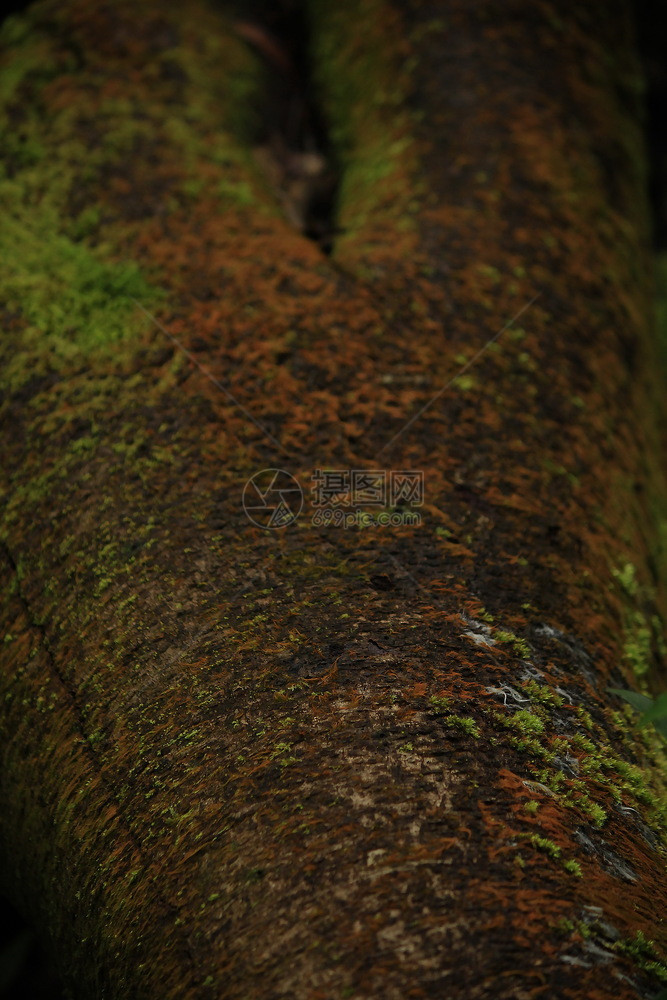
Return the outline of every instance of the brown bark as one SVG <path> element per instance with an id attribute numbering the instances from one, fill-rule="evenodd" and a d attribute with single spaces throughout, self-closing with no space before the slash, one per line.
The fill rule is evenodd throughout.
<path id="1" fill-rule="evenodd" d="M 284 199 L 256 165 L 277 154 L 286 173 L 306 173 L 251 116 L 279 73 L 246 30 L 194 4 L 69 2 L 38 4 L 5 32 L 2 119 L 6 156 L 2 182 L 3 393 L 1 886 L 42 931 L 75 997 L 171 998 L 642 997 L 656 994 L 664 968 L 664 753 L 655 733 L 640 731 L 607 686 L 664 685 L 664 564 L 657 542 L 663 489 L 656 451 L 643 166 L 637 114 L 639 89 L 628 4 L 393 0 L 307 4 L 314 73 L 341 175 L 331 257 L 289 223 Z M 339 527 L 317 523 L 309 496 L 299 519 L 280 530 L 253 526 L 241 506 L 244 485 L 257 471 L 278 467 L 298 478 L 308 495 L 313 470 L 421 470 L 425 483 L 420 525 Z M 451 385 L 451 379 L 507 323 L 509 328 Z"/>

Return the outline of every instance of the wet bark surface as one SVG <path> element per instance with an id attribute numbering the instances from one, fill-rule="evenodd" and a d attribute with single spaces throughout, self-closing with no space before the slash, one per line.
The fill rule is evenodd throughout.
<path id="1" fill-rule="evenodd" d="M 655 441 L 645 188 L 636 110 L 639 83 L 627 5 L 527 3 L 309 3 L 301 13 L 308 103 L 319 124 L 290 138 L 261 109 L 289 105 L 295 54 L 260 15 L 148 2 L 42 4 L 4 29 L 2 236 L 2 732 L 2 888 L 43 932 L 75 997 L 159 998 L 652 997 L 664 976 L 664 749 L 606 688 L 664 686 L 664 560 L 659 542 L 664 493 Z M 423 501 L 409 495 L 383 511 L 403 524 L 338 526 L 315 505 L 316 471 L 423 472 Z M 302 484 L 304 509 L 282 529 L 254 525 L 241 504 L 247 481 L 263 469 L 282 469 Z M 327 228 L 309 229 L 302 185 L 328 175 Z M 331 510 L 378 515 L 379 504 L 353 503 L 331 496 Z"/>

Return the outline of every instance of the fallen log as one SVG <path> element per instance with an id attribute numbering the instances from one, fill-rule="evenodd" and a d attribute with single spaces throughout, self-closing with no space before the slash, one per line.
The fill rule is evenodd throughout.
<path id="1" fill-rule="evenodd" d="M 42 933 L 69 991 L 80 998 L 202 998 L 649 997 L 665 979 L 664 745 L 608 687 L 660 691 L 665 679 L 664 487 L 656 430 L 659 409 L 650 321 L 651 286 L 636 64 L 629 4 L 453 2 L 435 11 L 417 0 L 304 4 L 303 35 L 325 137 L 309 149 L 314 130 L 275 131 L 285 109 L 278 30 L 193 4 L 46 0 L 3 28 L 0 288 L 2 295 L 2 600 L 0 887 Z M 317 173 L 308 155 L 327 161 L 331 219 L 327 237 L 308 237 L 308 196 L 289 211 L 295 183 Z"/>

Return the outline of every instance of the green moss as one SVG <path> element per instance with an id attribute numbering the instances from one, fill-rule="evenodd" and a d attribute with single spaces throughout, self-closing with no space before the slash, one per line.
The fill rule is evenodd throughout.
<path id="1" fill-rule="evenodd" d="M 32 12 L 8 20 L 3 27 L 3 72 L 0 84 L 0 140 L 4 158 L 0 171 L 0 210 L 4 216 L 0 234 L 0 282 L 7 308 L 19 312 L 28 324 L 23 346 L 33 355 L 31 375 L 36 373 L 34 353 L 48 357 L 48 364 L 59 367 L 83 354 L 117 351 L 120 342 L 132 342 L 148 322 L 137 311 L 133 298 L 149 308 L 159 302 L 160 294 L 134 264 L 111 260 L 110 246 L 99 242 L 94 250 L 81 243 L 98 232 L 104 214 L 97 202 L 103 175 L 130 168 L 136 143 L 152 145 L 162 161 L 178 163 L 184 171 L 183 184 L 205 175 L 223 200 L 247 205 L 263 187 L 246 141 L 254 131 L 251 109 L 261 81 L 260 61 L 232 30 L 222 32 L 218 15 L 200 9 L 193 16 L 212 19 L 213 31 L 198 29 L 199 47 L 177 45 L 162 54 L 173 72 L 175 66 L 187 115 L 173 115 L 173 83 L 157 86 L 149 95 L 129 87 L 112 97 L 100 97 L 106 75 L 117 71 L 93 60 L 89 70 L 71 74 L 76 59 L 56 34 L 41 34 L 40 17 Z M 19 387 L 27 378 L 22 350 L 12 350 L 7 379 L 11 387 Z M 43 99 L 44 86 L 55 82 L 67 97 L 53 109 Z M 92 143 L 86 121 L 93 120 L 100 139 Z M 220 165 L 217 177 L 201 166 L 204 160 Z M 187 33 L 188 24 L 181 19 L 175 34 Z M 83 206 L 72 214 L 72 199 Z M 96 81 L 91 89 L 86 72 Z"/>
<path id="2" fill-rule="evenodd" d="M 652 770 L 654 788 L 649 787 L 647 773 L 642 768 L 619 757 L 606 737 L 602 735 L 598 744 L 580 734 L 576 734 L 563 742 L 570 742 L 573 750 L 583 750 L 587 755 L 580 760 L 580 774 L 595 780 L 618 803 L 628 798 L 649 808 L 648 819 L 659 833 L 664 837 L 667 818 L 667 804 L 664 791 L 665 760 L 658 744 L 659 738 L 657 734 L 649 735 L 649 741 L 656 765 Z M 587 793 L 587 785 L 581 781 L 572 781 L 569 795 L 573 806 L 581 807 L 599 827 L 603 825 L 607 817 L 606 811 L 598 804 L 592 801 Z M 610 717 L 630 740 L 629 729 L 620 714 L 609 712 Z M 633 739 L 631 745 L 636 753 L 636 744 Z M 655 736 L 655 747 L 652 741 Z"/>
<path id="3" fill-rule="evenodd" d="M 639 586 L 636 577 L 636 570 L 633 564 L 628 562 L 622 568 L 612 568 L 612 575 L 618 580 L 624 592 L 630 597 L 634 597 L 638 595 Z"/>
<path id="4" fill-rule="evenodd" d="M 595 743 L 580 733 L 575 733 L 570 740 L 573 746 L 584 751 L 588 754 L 593 755 L 597 754 L 597 747 Z M 565 739 L 564 742 L 567 746 L 569 740 Z"/>
<path id="5" fill-rule="evenodd" d="M 542 762 L 542 769 L 534 773 L 535 778 L 557 796 L 560 804 L 583 813 L 596 827 L 601 828 L 608 821 L 608 812 L 605 807 L 607 797 L 620 805 L 629 798 L 636 805 L 648 806 L 647 820 L 660 837 L 667 837 L 667 800 L 664 789 L 665 760 L 658 747 L 659 737 L 649 735 L 647 749 L 652 755 L 652 787 L 648 786 L 647 776 L 649 772 L 618 757 L 604 729 L 596 724 L 584 709 L 580 713 L 595 737 L 591 738 L 581 733 L 548 739 L 544 716 L 544 708 L 540 708 L 541 715 L 526 711 L 509 714 L 493 710 L 488 714 L 505 728 L 520 730 L 520 735 L 509 737 L 509 743 L 533 760 Z M 558 757 L 577 757 L 580 778 L 564 775 Z M 636 738 L 628 737 L 630 750 L 637 751 Z M 602 796 L 605 805 L 596 800 Z"/>
<path id="6" fill-rule="evenodd" d="M 589 712 L 578 704 L 575 708 L 575 714 L 584 727 L 589 731 L 593 731 L 594 726 L 594 722 Z"/>
<path id="7" fill-rule="evenodd" d="M 532 834 L 527 837 L 528 841 L 539 850 L 546 854 L 554 860 L 560 860 L 562 853 L 561 848 L 551 840 L 538 834 Z M 582 871 L 579 863 L 572 859 L 562 861 L 562 867 L 569 873 L 582 878 Z"/>
<path id="8" fill-rule="evenodd" d="M 614 950 L 630 956 L 642 970 L 655 976 L 662 983 L 667 983 L 667 966 L 659 958 L 655 944 L 652 940 L 646 938 L 642 932 L 638 931 L 632 939 L 623 939 L 614 943 Z"/>
<path id="9" fill-rule="evenodd" d="M 502 277 L 497 268 L 491 265 L 483 264 L 477 264 L 477 271 L 481 274 L 490 279 L 493 285 L 500 283 Z"/>
<path id="10" fill-rule="evenodd" d="M 59 213 L 59 204 L 65 197 L 62 173 L 64 168 L 57 154 L 48 157 L 40 167 L 39 179 L 33 170 L 18 170 L 11 181 L 0 181 L 0 208 L 3 213 L 3 224 L 0 230 L 0 282 L 7 307 L 20 313 L 29 324 L 24 336 L 24 346 L 33 356 L 41 354 L 56 364 L 105 348 L 114 350 L 121 341 L 134 337 L 145 325 L 145 319 L 138 316 L 133 297 L 150 306 L 157 301 L 159 293 L 146 281 L 135 264 L 114 263 L 104 259 L 104 248 L 94 252 L 62 231 L 64 213 Z M 25 363 L 22 351 L 14 351 L 7 364 L 6 379 L 12 388 L 21 384 L 30 373 L 23 371 Z M 91 224 L 95 209 L 79 217 L 75 229 Z M 45 186 L 49 197 L 35 198 L 30 192 L 37 186 Z"/>
<path id="11" fill-rule="evenodd" d="M 652 634 L 651 629 L 644 615 L 639 611 L 634 611 L 627 614 L 625 628 L 625 638 L 623 650 L 624 658 L 628 663 L 636 678 L 641 679 L 649 672 L 652 649 Z"/>
<path id="12" fill-rule="evenodd" d="M 539 804 L 536 800 L 532 800 L 525 802 L 523 807 L 525 811 L 531 815 L 535 815 L 539 809 Z"/>
<path id="13" fill-rule="evenodd" d="M 664 658 L 667 648 L 665 644 L 662 625 L 659 616 L 649 610 L 655 605 L 655 593 L 652 587 L 643 585 L 638 581 L 635 566 L 628 561 L 620 568 L 612 567 L 612 573 L 618 583 L 625 598 L 623 658 L 639 681 L 643 681 L 650 669 L 654 658 L 654 647 L 658 654 Z"/>
<path id="14" fill-rule="evenodd" d="M 448 727 L 460 729 L 467 734 L 472 736 L 476 739 L 480 738 L 481 734 L 475 720 L 469 717 L 455 716 L 446 717 L 445 723 Z"/>
<path id="15" fill-rule="evenodd" d="M 511 716 L 503 717 L 506 725 L 516 728 L 522 733 L 530 735 L 538 733 L 543 733 L 545 728 L 544 723 L 536 714 L 527 710 L 520 710 Z"/>
<path id="16" fill-rule="evenodd" d="M 197 198 L 208 189 L 221 200 L 224 207 L 231 206 L 241 208 L 252 206 L 253 210 L 278 214 L 280 210 L 275 197 L 248 147 L 243 142 L 255 132 L 251 110 L 256 105 L 255 99 L 243 105 L 243 111 L 237 106 L 240 99 L 232 99 L 227 92 L 224 96 L 225 111 L 217 110 L 218 123 L 214 130 L 207 132 L 200 125 L 211 121 L 216 111 L 211 102 L 210 76 L 201 79 L 201 86 L 197 86 L 201 70 L 192 68 L 191 53 L 182 52 L 182 66 L 194 80 L 189 90 L 189 108 L 192 113 L 187 119 L 169 116 L 162 122 L 165 135 L 179 152 L 179 158 L 186 170 L 179 189 L 187 199 Z M 240 84 L 240 91 L 256 95 L 259 85 L 260 73 L 254 66 L 253 58 L 248 51 L 244 59 L 237 53 L 236 68 L 229 78 L 229 90 L 232 94 Z M 212 173 L 206 164 L 213 164 L 220 169 L 214 173 L 215 180 L 208 180 Z M 228 55 L 220 53 L 223 66 L 228 64 Z"/>
<path id="17" fill-rule="evenodd" d="M 34 11 L 29 10 L 24 13 L 11 16 L 5 20 L 0 28 L 0 42 L 4 53 L 2 74 L 0 76 L 0 105 L 19 97 L 19 88 L 28 80 L 45 81 L 52 78 L 59 70 L 62 63 L 49 39 L 35 26 L 36 18 Z"/>
<path id="18" fill-rule="evenodd" d="M 220 196 L 223 200 L 228 200 L 243 206 L 251 205 L 255 200 L 255 194 L 249 183 L 244 180 L 233 182 L 224 179 L 219 182 L 218 189 Z"/>
<path id="19" fill-rule="evenodd" d="M 608 816 L 607 812 L 598 804 L 589 799 L 588 796 L 581 795 L 577 800 L 577 805 L 585 811 L 590 817 L 596 827 L 600 828 L 606 823 Z"/>
<path id="20" fill-rule="evenodd" d="M 522 682 L 522 687 L 531 698 L 533 700 L 545 705 L 551 705 L 559 707 L 563 705 L 563 699 L 546 685 L 540 685 L 533 679 Z"/>
<path id="21" fill-rule="evenodd" d="M 465 374 L 455 377 L 452 384 L 462 392 L 469 392 L 478 386 L 478 380 L 472 375 Z"/>
<path id="22" fill-rule="evenodd" d="M 515 652 L 525 659 L 529 659 L 531 654 L 530 648 L 524 640 L 516 636 L 512 631 L 496 629 L 492 636 L 499 642 L 511 645 Z"/>
<path id="23" fill-rule="evenodd" d="M 390 225 L 394 233 L 408 231 L 413 225 L 411 216 L 417 207 L 415 173 L 416 149 L 405 99 L 406 79 L 396 47 L 396 28 L 386 30 L 387 20 L 392 15 L 383 0 L 372 0 L 360 6 L 353 0 L 333 4 L 325 0 L 309 0 L 307 7 L 310 14 L 314 64 L 337 160 L 342 171 L 339 194 L 341 227 L 345 232 L 338 241 L 337 250 L 349 241 L 365 238 L 361 232 L 366 229 L 371 239 L 375 228 Z M 363 43 L 369 36 L 374 38 L 373 46 Z M 348 29 L 352 22 L 355 26 L 353 33 Z"/>
<path id="24" fill-rule="evenodd" d="M 548 764 L 552 761 L 554 756 L 539 740 L 526 736 L 521 737 L 511 736 L 508 742 L 517 749 L 533 757 L 541 759 Z"/>
<path id="25" fill-rule="evenodd" d="M 537 834 L 532 834 L 527 836 L 528 841 L 539 850 L 547 854 L 554 859 L 558 859 L 561 854 L 561 848 L 549 839 Z"/>
<path id="26" fill-rule="evenodd" d="M 430 703 L 434 710 L 441 712 L 448 710 L 450 706 L 450 699 L 445 696 L 435 696 L 435 695 L 430 698 Z"/>
<path id="27" fill-rule="evenodd" d="M 292 746 L 286 742 L 280 742 L 275 745 L 273 750 L 270 755 L 271 759 L 276 761 L 281 767 L 286 767 L 297 762 L 297 758 L 291 755 Z"/>
<path id="28" fill-rule="evenodd" d="M 584 921 L 571 919 L 564 917 L 561 918 L 553 925 L 555 930 L 561 935 L 568 936 L 576 933 L 586 940 L 592 936 L 590 927 Z"/>

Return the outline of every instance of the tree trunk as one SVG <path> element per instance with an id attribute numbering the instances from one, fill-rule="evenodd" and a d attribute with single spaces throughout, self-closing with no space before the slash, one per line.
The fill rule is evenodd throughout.
<path id="1" fill-rule="evenodd" d="M 663 745 L 607 687 L 664 687 L 664 493 L 656 440 L 644 168 L 637 109 L 641 95 L 628 2 L 309 0 L 299 16 L 338 181 L 332 254 L 302 232 L 313 174 L 330 184 L 303 121 L 293 125 L 295 60 L 268 31 L 190 3 L 45 1 L 5 25 L 2 78 L 2 462 L 1 888 L 44 934 L 74 997 L 116 1000 L 545 997 L 653 997 L 665 975 L 665 810 Z M 264 469 L 284 470 L 265 502 L 247 481 Z"/>

